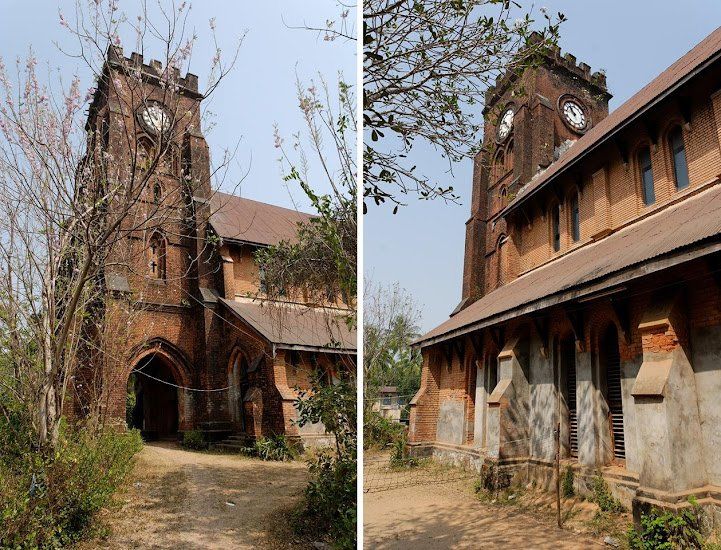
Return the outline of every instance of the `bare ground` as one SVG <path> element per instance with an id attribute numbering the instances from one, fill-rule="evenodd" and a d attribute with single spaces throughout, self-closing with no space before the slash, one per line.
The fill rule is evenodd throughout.
<path id="1" fill-rule="evenodd" d="M 480 501 L 473 492 L 472 481 L 443 473 L 440 482 L 433 483 L 430 474 L 411 478 L 405 473 L 398 471 L 397 475 L 405 485 L 400 487 L 387 477 L 382 478 L 389 490 L 381 490 L 376 486 L 364 496 L 364 545 L 365 549 L 424 550 L 443 548 L 524 548 L 560 550 L 569 549 L 604 548 L 602 536 L 589 536 L 585 523 L 595 512 L 595 506 L 572 499 L 564 502 L 563 515 L 567 529 L 556 527 L 552 495 L 536 492 L 518 496 L 518 504 L 503 505 Z"/>
<path id="2" fill-rule="evenodd" d="M 111 534 L 106 538 L 82 545 L 81 550 L 142 548 L 147 549 L 197 549 L 292 548 L 300 546 L 287 539 L 278 539 L 277 532 L 288 533 L 286 529 L 276 523 L 287 521 L 286 513 L 297 503 L 308 478 L 306 465 L 301 462 L 266 462 L 241 456 L 191 452 L 170 443 L 146 444 L 140 453 L 126 488 L 120 493 L 118 505 L 102 514 L 101 521 L 110 528 Z"/>

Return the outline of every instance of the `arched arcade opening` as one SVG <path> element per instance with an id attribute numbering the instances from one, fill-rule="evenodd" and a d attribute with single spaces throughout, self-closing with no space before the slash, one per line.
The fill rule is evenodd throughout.
<path id="1" fill-rule="evenodd" d="M 181 381 L 177 378 L 172 363 L 161 354 L 150 354 L 138 360 L 132 370 L 127 383 L 126 416 L 128 427 L 140 430 L 145 440 L 176 439 L 180 426 L 182 399 Z"/>

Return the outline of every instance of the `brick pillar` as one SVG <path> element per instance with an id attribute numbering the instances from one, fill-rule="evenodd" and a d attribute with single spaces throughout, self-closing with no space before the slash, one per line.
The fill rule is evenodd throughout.
<path id="1" fill-rule="evenodd" d="M 644 489 L 675 493 L 703 486 L 708 480 L 703 454 L 703 442 L 700 425 L 694 372 L 690 362 L 686 319 L 680 307 L 681 296 L 666 296 L 652 301 L 639 324 L 643 348 L 643 361 L 632 390 L 636 415 L 639 459 L 639 494 L 643 495 Z"/>
<path id="2" fill-rule="evenodd" d="M 439 356 L 428 348 L 422 349 L 423 362 L 420 388 L 410 403 L 409 428 L 409 441 L 414 442 L 421 442 L 434 441 L 436 437 L 436 426 L 438 415 L 438 396 L 441 365 L 435 360 Z"/>
<path id="3" fill-rule="evenodd" d="M 528 337 L 515 336 L 508 341 L 498 357 L 499 381 L 488 400 L 487 448 L 490 456 L 496 458 L 520 457 L 529 455 L 529 418 L 530 388 L 528 380 L 529 346 Z"/>

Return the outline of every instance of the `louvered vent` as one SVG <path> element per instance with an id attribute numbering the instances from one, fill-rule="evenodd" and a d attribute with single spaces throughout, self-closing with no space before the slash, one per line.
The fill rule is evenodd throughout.
<path id="1" fill-rule="evenodd" d="M 622 404 L 621 375 L 620 358 L 617 335 L 615 329 L 611 329 L 605 341 L 605 351 L 607 359 L 607 397 L 609 408 L 609 419 L 611 428 L 615 458 L 620 459 L 625 459 L 624 422 Z"/>

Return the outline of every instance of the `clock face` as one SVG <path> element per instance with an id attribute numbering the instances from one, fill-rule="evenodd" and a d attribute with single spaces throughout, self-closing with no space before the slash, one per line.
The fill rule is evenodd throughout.
<path id="1" fill-rule="evenodd" d="M 575 100 L 568 100 L 563 103 L 562 112 L 567 123 L 575 130 L 581 131 L 586 129 L 588 122 L 587 118 L 583 109 Z"/>
<path id="2" fill-rule="evenodd" d="M 151 103 L 150 104 L 141 109 L 139 113 L 139 118 L 144 127 L 149 131 L 158 134 L 165 133 L 169 130 L 171 121 L 171 115 L 160 103 Z"/>
<path id="3" fill-rule="evenodd" d="M 498 140 L 503 141 L 507 138 L 511 131 L 513 124 L 514 112 L 512 108 L 508 108 L 503 114 L 500 120 L 497 132 Z"/>

